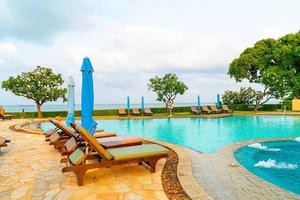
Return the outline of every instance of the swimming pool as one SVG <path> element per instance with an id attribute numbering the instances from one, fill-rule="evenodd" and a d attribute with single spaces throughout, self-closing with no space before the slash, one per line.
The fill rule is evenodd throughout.
<path id="1" fill-rule="evenodd" d="M 299 141 L 294 140 L 286 141 L 275 141 L 271 142 L 255 143 L 241 148 L 235 151 L 235 156 L 240 163 L 250 171 L 260 177 L 268 181 L 285 189 L 300 195 L 300 138 L 298 138 Z"/>
<path id="2" fill-rule="evenodd" d="M 237 141 L 261 138 L 296 137 L 300 136 L 300 117 L 278 116 L 233 116 L 235 117 L 215 118 L 187 118 L 157 119 L 129 120 L 125 119 L 121 120 L 97 120 L 98 128 L 102 128 L 106 131 L 111 131 L 127 135 L 135 135 L 177 144 L 191 148 L 201 152 L 213 152 L 223 146 Z M 44 129 L 50 128 L 48 124 L 43 125 Z"/>

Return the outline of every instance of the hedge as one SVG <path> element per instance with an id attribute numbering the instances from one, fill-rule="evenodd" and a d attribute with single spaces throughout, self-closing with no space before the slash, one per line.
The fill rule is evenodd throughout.
<path id="1" fill-rule="evenodd" d="M 291 110 L 291 102 L 290 100 L 286 100 L 281 104 L 265 104 L 259 109 L 262 111 L 275 111 L 279 109 L 283 109 L 285 105 L 287 110 Z M 37 112 L 9 112 L 11 113 L 6 113 L 11 115 L 15 118 L 37 118 Z M 95 110 L 93 114 L 95 116 L 109 116 L 118 115 L 118 109 L 106 109 L 104 110 Z M 237 104 L 233 105 L 229 105 L 229 108 L 235 111 L 253 111 L 254 109 L 254 105 L 246 105 Z M 43 117 L 54 117 L 58 116 L 65 117 L 67 116 L 67 111 L 44 111 L 46 112 L 41 112 L 43 113 Z M 173 111 L 174 112 L 190 112 L 190 107 L 175 107 Z M 152 112 L 155 113 L 167 113 L 167 109 L 163 107 L 159 107 L 161 108 L 151 108 Z M 75 116 L 81 116 L 81 111 L 75 111 Z"/>

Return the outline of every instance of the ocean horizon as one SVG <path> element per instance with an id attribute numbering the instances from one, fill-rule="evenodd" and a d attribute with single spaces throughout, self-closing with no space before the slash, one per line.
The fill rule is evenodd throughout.
<path id="1" fill-rule="evenodd" d="M 6 112 L 37 112 L 37 110 L 36 105 L 32 104 L 31 105 L 27 104 L 29 105 L 2 105 Z M 46 104 L 42 106 L 42 111 L 67 111 L 67 103 L 65 104 Z M 121 108 L 125 108 L 128 106 L 127 105 L 123 103 L 124 104 L 95 104 L 94 106 L 94 110 L 115 109 Z M 166 106 L 162 103 L 145 103 L 145 107 L 153 108 L 156 107 L 164 107 Z M 190 102 L 192 103 L 174 103 L 175 107 L 188 106 L 196 105 L 198 103 L 194 103 Z M 141 104 L 139 103 L 133 103 L 129 106 L 132 108 L 141 108 Z M 75 110 L 81 110 L 81 104 L 76 104 L 75 106 Z M 213 102 L 204 102 L 200 104 L 210 104 Z"/>

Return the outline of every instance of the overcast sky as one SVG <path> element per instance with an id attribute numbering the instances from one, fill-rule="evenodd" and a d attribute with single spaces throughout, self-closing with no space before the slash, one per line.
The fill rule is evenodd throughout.
<path id="1" fill-rule="evenodd" d="M 0 0 L 0 82 L 10 77 L 33 69 L 38 65 L 53 68 L 54 72 L 62 74 L 66 81 L 70 75 L 74 77 L 76 84 L 76 103 L 80 103 L 81 83 L 81 76 L 80 69 L 83 57 L 87 56 L 91 59 L 94 69 L 95 103 L 122 103 L 126 101 L 126 96 L 131 96 L 131 102 L 139 102 L 142 94 L 147 102 L 155 102 L 155 94 L 149 92 L 146 85 L 149 78 L 167 73 L 175 73 L 188 85 L 189 89 L 183 96 L 178 97 L 177 102 L 189 102 L 196 101 L 196 95 L 200 94 L 203 101 L 210 102 L 215 101 L 217 92 L 221 94 L 228 89 L 237 89 L 244 84 L 236 83 L 227 76 L 228 64 L 247 47 L 251 46 L 258 40 L 269 37 L 278 37 L 288 33 L 297 32 L 300 28 L 300 1 L 296 0 L 199 0 L 126 0 L 109 0 L 105 1 L 95 0 L 53 0 L 49 1 L 31 0 Z M 32 104 L 31 101 L 0 89 L 0 105 L 15 104 Z"/>

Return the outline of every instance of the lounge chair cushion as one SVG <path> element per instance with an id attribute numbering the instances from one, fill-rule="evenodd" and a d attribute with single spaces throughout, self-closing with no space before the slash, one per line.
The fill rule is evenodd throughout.
<path id="1" fill-rule="evenodd" d="M 65 144 L 65 147 L 68 152 L 74 151 L 77 147 L 78 146 L 76 141 L 74 137 L 70 138 Z"/>
<path id="2" fill-rule="evenodd" d="M 108 132 L 95 132 L 93 136 L 96 138 L 102 138 L 107 137 L 116 136 L 116 133 Z"/>
<path id="3" fill-rule="evenodd" d="M 100 142 L 100 144 L 106 148 L 110 148 L 118 146 L 126 145 L 131 144 L 142 144 L 143 140 L 143 139 L 138 137 L 132 136 L 124 136 L 125 135 L 121 136 L 110 137 L 100 138 L 96 140 L 99 142 Z"/>
<path id="4" fill-rule="evenodd" d="M 51 142 L 55 142 L 59 140 L 61 137 L 57 132 L 54 132 L 49 138 Z"/>
<path id="5" fill-rule="evenodd" d="M 4 145 L 6 143 L 6 139 L 2 137 L 0 137 L 0 145 Z"/>
<path id="6" fill-rule="evenodd" d="M 70 154 L 69 159 L 73 165 L 78 165 L 80 164 L 85 160 L 86 156 L 85 154 L 81 149 L 77 148 L 74 152 Z"/>
<path id="7" fill-rule="evenodd" d="M 147 157 L 159 155 L 164 155 L 169 153 L 169 150 L 165 148 L 160 145 L 154 144 L 147 144 L 143 145 L 135 146 L 119 148 L 110 149 L 106 150 L 110 153 L 114 160 L 123 160 L 130 159 Z"/>

